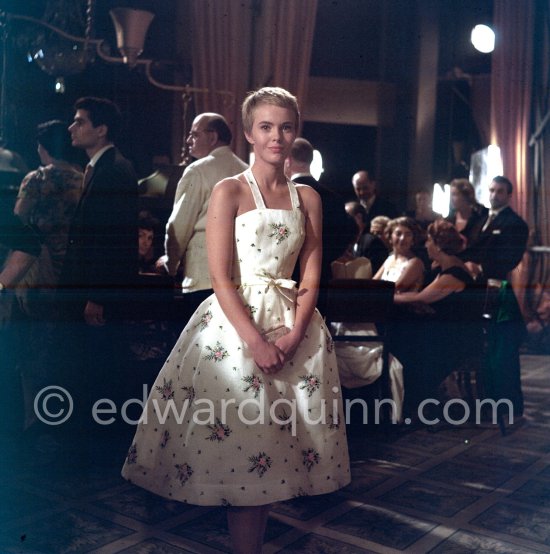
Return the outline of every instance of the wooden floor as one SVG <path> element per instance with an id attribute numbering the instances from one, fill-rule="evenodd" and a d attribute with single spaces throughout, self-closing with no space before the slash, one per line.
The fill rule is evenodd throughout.
<path id="1" fill-rule="evenodd" d="M 522 373 L 527 415 L 509 427 L 505 436 L 493 425 L 445 427 L 434 433 L 425 428 L 385 434 L 379 433 L 350 438 L 353 480 L 348 488 L 328 496 L 300 498 L 275 505 L 269 521 L 264 552 L 337 553 L 444 553 L 493 552 L 503 554 L 550 552 L 550 356 L 522 356 Z M 108 433 L 84 444 L 60 445 L 53 436 L 43 435 L 32 440 L 9 437 L 2 455 L 0 518 L 0 553 L 94 553 L 171 554 L 188 552 L 205 553 L 229 552 L 224 510 L 193 507 L 165 501 L 123 481 L 119 473 L 130 438 Z"/>

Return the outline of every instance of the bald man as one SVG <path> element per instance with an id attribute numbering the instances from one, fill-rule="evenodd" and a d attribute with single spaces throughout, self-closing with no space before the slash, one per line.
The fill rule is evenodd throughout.
<path id="1" fill-rule="evenodd" d="M 399 215 L 398 211 L 392 203 L 382 198 L 378 195 L 376 179 L 372 171 L 360 170 L 353 175 L 352 180 L 353 187 L 358 200 L 368 214 L 365 223 L 368 229 L 373 218 L 381 215 L 386 216 L 392 219 Z"/>
<path id="2" fill-rule="evenodd" d="M 194 120 L 187 140 L 190 155 L 197 160 L 187 167 L 177 187 L 172 213 L 166 226 L 165 255 L 162 260 L 169 274 L 175 276 L 181 266 L 183 271 L 182 292 L 186 294 L 186 313 L 184 317 L 192 315 L 194 310 L 212 291 L 208 270 L 205 233 L 207 212 L 210 195 L 215 184 L 225 178 L 240 173 L 248 166 L 232 152 L 229 146 L 232 139 L 232 133 L 226 121 L 221 115 L 214 113 L 201 113 Z"/>

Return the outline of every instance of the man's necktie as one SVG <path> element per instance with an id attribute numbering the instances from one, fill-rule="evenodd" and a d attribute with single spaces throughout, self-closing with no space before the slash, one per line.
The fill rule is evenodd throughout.
<path id="1" fill-rule="evenodd" d="M 84 176 L 83 185 L 84 189 L 87 187 L 93 175 L 93 166 L 89 164 L 87 164 L 85 169 Z"/>
<path id="2" fill-rule="evenodd" d="M 490 211 L 487 219 L 485 223 L 482 228 L 482 232 L 486 231 L 486 230 L 490 225 L 495 218 L 496 218 L 497 214 L 496 212 Z"/>

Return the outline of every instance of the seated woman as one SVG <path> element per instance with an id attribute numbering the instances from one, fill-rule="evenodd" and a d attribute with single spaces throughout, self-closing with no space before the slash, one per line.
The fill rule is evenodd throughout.
<path id="1" fill-rule="evenodd" d="M 405 217 L 400 217 L 389 222 L 385 229 L 386 236 L 391 245 L 393 252 L 379 269 L 374 278 L 396 282 L 396 290 L 419 290 L 423 282 L 424 265 L 412 250 L 417 243 L 420 229 L 412 219 Z M 368 385 L 375 381 L 382 374 L 382 343 L 363 342 L 355 343 L 336 342 L 336 351 L 341 382 L 345 388 L 356 388 Z M 394 407 L 392 418 L 394 423 L 402 420 L 403 391 L 403 367 L 397 358 L 391 356 L 389 369 L 391 390 Z M 373 335 L 377 334 L 374 324 L 364 323 L 344 323 L 337 323 L 333 331 L 338 335 Z"/>
<path id="2" fill-rule="evenodd" d="M 428 398 L 436 398 L 438 386 L 466 355 L 477 348 L 480 328 L 476 324 L 475 309 L 473 303 L 466 294 L 473 285 L 473 280 L 458 255 L 463 246 L 463 239 L 455 227 L 449 221 L 437 220 L 428 227 L 428 238 L 426 244 L 428 254 L 438 267 L 438 273 L 434 280 L 420 292 L 409 292 L 397 291 L 394 301 L 397 306 L 416 308 L 416 315 L 411 309 L 406 316 L 402 311 L 398 324 L 392 327 L 391 349 L 402 361 L 406 369 L 405 374 L 406 405 L 410 410 L 415 409 L 419 402 Z"/>
<path id="3" fill-rule="evenodd" d="M 390 221 L 386 227 L 385 233 L 392 249 L 392 253 L 388 257 L 373 278 L 395 282 L 396 291 L 402 292 L 419 290 L 423 284 L 424 276 L 424 265 L 422 261 L 416 254 L 414 249 L 418 244 L 420 230 L 415 221 L 408 217 L 400 217 Z"/>

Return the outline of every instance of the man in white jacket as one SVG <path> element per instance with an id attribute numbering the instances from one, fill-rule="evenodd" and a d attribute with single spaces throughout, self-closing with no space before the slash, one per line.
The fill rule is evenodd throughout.
<path id="1" fill-rule="evenodd" d="M 221 115 L 214 113 L 201 113 L 194 120 L 187 141 L 190 148 L 189 153 L 197 160 L 186 168 L 177 187 L 173 209 L 166 227 L 164 265 L 170 275 L 175 276 L 181 264 L 183 272 L 182 292 L 187 294 L 183 316 L 191 316 L 196 308 L 212 291 L 208 269 L 205 234 L 207 209 L 212 190 L 216 183 L 225 178 L 240 173 L 248 166 L 232 152 L 229 146 L 232 139 L 232 134 L 226 121 Z"/>

